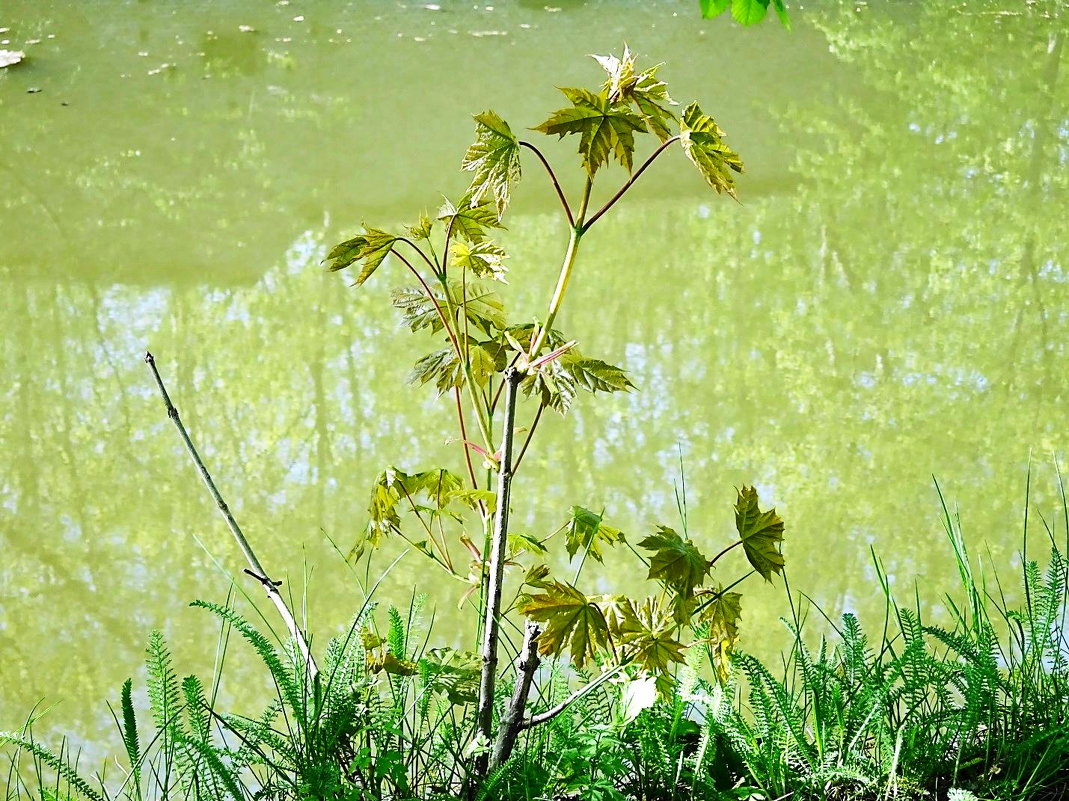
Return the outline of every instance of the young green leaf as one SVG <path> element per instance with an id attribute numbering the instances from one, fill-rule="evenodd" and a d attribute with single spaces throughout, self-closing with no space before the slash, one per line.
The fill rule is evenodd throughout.
<path id="1" fill-rule="evenodd" d="M 675 120 L 675 115 L 665 106 L 676 105 L 668 93 L 666 84 L 655 77 L 660 64 L 641 72 L 635 72 L 633 55 L 625 43 L 622 56 L 618 59 L 615 55 L 593 56 L 609 75 L 602 92 L 613 102 L 634 103 L 652 132 L 664 141 L 672 136 L 668 123 Z"/>
<path id="2" fill-rule="evenodd" d="M 329 252 L 326 260 L 329 271 L 337 271 L 343 269 L 354 263 L 359 263 L 362 269 L 354 283 L 362 284 L 371 276 L 394 247 L 398 237 L 378 229 L 365 228 L 364 233 L 337 245 Z"/>
<path id="3" fill-rule="evenodd" d="M 613 157 L 629 171 L 632 167 L 634 148 L 634 133 L 647 131 L 646 125 L 642 118 L 633 114 L 625 104 L 611 102 L 604 93 L 596 94 L 588 90 L 575 88 L 560 88 L 573 105 L 554 112 L 551 117 L 533 129 L 549 135 L 557 135 L 562 138 L 571 134 L 581 134 L 579 152 L 583 158 L 583 165 L 591 177 Z"/>
<path id="4" fill-rule="evenodd" d="M 761 21 L 766 14 L 770 0 L 732 0 L 731 4 L 732 16 L 740 23 L 744 25 L 752 25 Z"/>
<path id="5" fill-rule="evenodd" d="M 390 466 L 381 473 L 372 487 L 371 499 L 368 507 L 369 521 L 362 538 L 352 552 L 358 557 L 365 546 L 376 548 L 380 545 L 383 537 L 400 532 L 401 521 L 398 506 L 403 500 L 407 504 L 414 503 L 417 497 L 429 500 L 431 511 L 438 512 L 444 511 L 453 498 L 453 494 L 465 485 L 462 479 L 445 469 L 439 469 L 409 474 Z"/>
<path id="6" fill-rule="evenodd" d="M 712 18 L 719 15 L 729 8 L 731 4 L 731 0 L 699 0 L 701 14 L 703 18 Z"/>
<path id="7" fill-rule="evenodd" d="M 465 287 L 461 281 L 450 281 L 448 288 L 448 299 L 443 288 L 434 288 L 433 293 L 438 308 L 421 288 L 405 288 L 394 290 L 391 303 L 401 312 L 403 321 L 413 332 L 429 327 L 434 334 L 444 329 L 437 308 L 444 309 L 450 305 L 464 313 L 470 324 L 490 337 L 505 327 L 505 308 L 496 292 L 489 286 L 469 281 Z"/>
<path id="8" fill-rule="evenodd" d="M 421 213 L 420 217 L 417 223 L 413 225 L 404 225 L 412 238 L 416 240 L 422 240 L 429 239 L 433 226 L 433 222 L 426 213 Z"/>
<path id="9" fill-rule="evenodd" d="M 425 657 L 418 662 L 426 678 L 427 686 L 431 691 L 444 693 L 452 705 L 461 705 L 477 701 L 478 697 L 481 660 L 478 655 L 467 651 L 461 652 L 449 647 L 430 649 Z"/>
<path id="10" fill-rule="evenodd" d="M 486 228 L 505 228 L 500 223 L 496 208 L 492 201 L 484 200 L 473 205 L 470 197 L 464 197 L 458 207 L 446 199 L 438 212 L 438 219 L 444 222 L 454 235 L 474 244 L 480 243 L 486 239 Z"/>
<path id="11" fill-rule="evenodd" d="M 660 581 L 685 598 L 691 597 L 696 589 L 702 582 L 709 569 L 708 561 L 689 539 L 685 540 L 673 529 L 663 525 L 658 527 L 658 533 L 647 537 L 639 543 L 640 547 L 653 551 L 647 578 Z"/>
<path id="12" fill-rule="evenodd" d="M 599 651 L 608 647 L 608 630 L 605 618 L 596 604 L 571 585 L 557 581 L 542 584 L 546 592 L 536 595 L 523 596 L 519 605 L 519 611 L 531 619 L 545 623 L 546 627 L 539 637 L 539 650 L 542 655 L 559 655 L 568 649 L 573 664 L 580 668 Z"/>
<path id="13" fill-rule="evenodd" d="M 723 142 L 723 132 L 712 118 L 704 114 L 696 103 L 692 103 L 684 110 L 681 120 L 681 141 L 686 156 L 696 165 L 708 184 L 719 193 L 726 192 L 737 199 L 732 172 L 740 173 L 744 170 L 738 155 Z"/>
<path id="14" fill-rule="evenodd" d="M 647 598 L 637 611 L 638 630 L 625 638 L 624 643 L 636 663 L 651 673 L 666 677 L 671 663 L 684 663 L 683 646 L 674 635 L 677 628 L 676 620 L 653 598 Z"/>
<path id="15" fill-rule="evenodd" d="M 623 534 L 619 530 L 604 524 L 602 515 L 580 506 L 572 506 L 570 518 L 567 523 L 566 546 L 570 559 L 580 550 L 585 548 L 590 556 L 602 563 L 602 545 L 611 545 L 624 540 Z"/>
<path id="16" fill-rule="evenodd" d="M 519 143 L 507 123 L 494 112 L 489 110 L 474 117 L 476 124 L 476 141 L 468 149 L 462 161 L 462 169 L 475 172 L 469 192 L 472 205 L 478 205 L 488 193 L 492 195 L 496 204 L 498 218 L 503 213 L 510 199 L 511 186 L 521 178 Z"/>
<path id="17" fill-rule="evenodd" d="M 719 585 L 714 589 L 707 591 L 712 600 L 702 609 L 700 619 L 709 628 L 706 638 L 710 647 L 717 672 L 722 681 L 726 681 L 728 677 L 731 652 L 739 637 L 738 627 L 741 616 L 741 593 L 723 591 Z"/>
<path id="18" fill-rule="evenodd" d="M 508 270 L 503 261 L 508 256 L 503 249 L 489 240 L 471 244 L 459 241 L 452 246 L 452 264 L 469 270 L 478 277 L 485 278 L 507 283 L 505 276 Z"/>
<path id="19" fill-rule="evenodd" d="M 772 573 L 780 573 L 784 565 L 784 559 L 778 547 L 783 540 L 784 532 L 784 522 L 776 513 L 775 508 L 762 512 L 758 506 L 758 496 L 755 488 L 744 486 L 738 493 L 737 502 L 735 506 L 736 524 L 747 558 L 751 564 L 767 581 L 771 580 Z"/>
<path id="20" fill-rule="evenodd" d="M 437 350 L 419 359 L 413 367 L 409 380 L 413 383 L 417 383 L 421 385 L 433 382 L 440 397 L 455 388 L 463 387 L 464 383 L 463 369 L 453 348 L 449 347 Z"/>

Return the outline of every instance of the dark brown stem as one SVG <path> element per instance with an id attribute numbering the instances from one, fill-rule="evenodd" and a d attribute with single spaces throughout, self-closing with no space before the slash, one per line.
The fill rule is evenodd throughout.
<path id="1" fill-rule="evenodd" d="M 304 659 L 309 679 L 315 679 L 317 668 L 304 635 L 278 589 L 282 582 L 272 580 L 264 569 L 221 495 L 181 420 L 178 411 L 172 402 L 151 353 L 147 352 L 144 359 L 150 368 L 159 390 L 168 415 L 177 428 L 186 448 L 209 492 L 249 565 L 249 573 L 261 583 L 278 612 Z"/>
<path id="2" fill-rule="evenodd" d="M 527 148 L 534 152 L 546 170 L 567 217 L 569 225 L 574 227 L 574 218 L 561 186 L 551 166 L 548 161 L 539 149 L 531 143 L 524 141 L 520 141 L 519 146 Z"/>
<path id="3" fill-rule="evenodd" d="M 623 196 L 660 154 L 681 138 L 675 135 L 662 143 L 621 187 L 602 207 L 589 218 L 583 226 L 583 232 L 587 230 L 602 216 Z"/>

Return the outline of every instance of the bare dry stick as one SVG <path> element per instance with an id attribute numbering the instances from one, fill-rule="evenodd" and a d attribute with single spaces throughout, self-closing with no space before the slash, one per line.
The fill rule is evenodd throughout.
<path id="1" fill-rule="evenodd" d="M 249 565 L 245 572 L 260 582 L 285 623 L 290 635 L 295 641 L 305 662 L 309 680 L 314 678 L 318 671 L 307 642 L 287 604 L 277 589 L 283 582 L 270 579 L 219 492 L 180 418 L 178 411 L 172 402 L 151 353 L 147 351 L 145 359 L 153 374 L 168 414 L 178 430 L 189 453 L 209 492 L 221 513 Z"/>
<path id="2" fill-rule="evenodd" d="M 500 719 L 498 736 L 490 758 L 489 771 L 492 772 L 505 763 L 511 754 L 518 736 L 524 727 L 524 714 L 528 697 L 535 673 L 541 661 L 537 647 L 537 639 L 542 630 L 536 621 L 526 620 L 522 649 L 516 662 L 517 677 L 509 705 Z"/>
<path id="3" fill-rule="evenodd" d="M 502 439 L 496 506 L 491 549 L 482 644 L 482 663 L 477 718 L 479 732 L 490 742 L 493 724 L 493 703 L 497 669 L 501 598 L 508 526 L 509 508 L 513 470 L 512 460 L 517 388 L 523 376 L 515 367 L 505 369 L 505 417 Z M 485 775 L 489 754 L 483 753 L 477 758 L 476 775 Z"/>

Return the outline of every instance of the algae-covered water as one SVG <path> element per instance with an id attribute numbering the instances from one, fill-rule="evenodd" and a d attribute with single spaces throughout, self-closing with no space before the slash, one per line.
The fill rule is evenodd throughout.
<path id="1" fill-rule="evenodd" d="M 558 526 L 574 503 L 593 508 L 636 540 L 661 523 L 677 526 L 682 464 L 691 533 L 713 549 L 733 532 L 733 487 L 753 483 L 786 519 L 790 583 L 834 616 L 851 609 L 873 616 L 883 609 L 869 548 L 876 547 L 898 591 L 935 602 L 954 580 L 933 473 L 988 565 L 1015 565 L 1028 459 L 1032 454 L 1034 513 L 1050 513 L 1056 493 L 1049 455 L 1064 452 L 1069 437 L 1067 244 L 1069 96 L 1062 3 L 827 3 L 793 9 L 791 33 L 771 21 L 752 29 L 698 18 L 697 3 L 580 1 L 412 4 L 380 2 L 69 3 L 11 0 L 0 6 L 0 48 L 25 51 L 28 59 L 0 74 L 0 729 L 16 728 L 39 698 L 60 704 L 36 729 L 79 732 L 79 742 L 103 742 L 112 723 L 103 701 L 140 670 L 149 630 L 165 631 L 182 671 L 212 672 L 216 626 L 205 612 L 185 609 L 191 599 L 225 600 L 231 574 L 253 595 L 235 548 L 183 452 L 141 357 L 151 347 L 186 422 L 244 529 L 321 638 L 343 627 L 362 599 L 363 574 L 340 559 L 364 525 L 369 484 L 384 466 L 461 468 L 449 404 L 405 385 L 411 363 L 433 345 L 402 330 L 387 297 L 401 274 L 384 272 L 362 289 L 320 267 L 325 249 L 367 223 L 387 226 L 409 221 L 465 187 L 458 159 L 473 135 L 470 115 L 491 107 L 522 130 L 562 104 L 554 86 L 596 85 L 602 78 L 587 54 L 633 49 L 644 63 L 659 62 L 677 100 L 700 99 L 747 163 L 737 203 L 711 193 L 680 155 L 661 161 L 589 236 L 561 324 L 590 354 L 627 367 L 638 389 L 627 395 L 582 398 L 569 418 L 547 417 L 516 489 L 517 527 L 540 537 Z M 508 303 L 518 319 L 542 314 L 567 234 L 537 164 L 529 163 L 504 235 L 513 254 Z M 438 599 L 432 639 L 464 642 L 457 602 L 465 588 L 410 553 L 384 580 L 379 598 L 406 604 L 414 586 Z M 781 584 L 745 590 L 743 648 L 770 656 L 788 610 Z M 637 585 L 640 572 L 617 561 L 590 591 Z M 224 693 L 232 700 L 260 692 L 261 676 L 240 667 Z M 546 143 L 547 151 L 568 175 L 575 142 Z"/>

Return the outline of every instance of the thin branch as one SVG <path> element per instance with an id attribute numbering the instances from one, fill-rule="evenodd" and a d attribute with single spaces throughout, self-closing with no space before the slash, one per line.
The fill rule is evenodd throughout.
<path id="1" fill-rule="evenodd" d="M 660 154 L 681 138 L 675 135 L 662 143 L 621 187 L 583 226 L 583 232 L 587 230 L 602 216 L 623 196 Z"/>
<path id="2" fill-rule="evenodd" d="M 459 343 L 452 328 L 450 319 L 442 308 L 427 282 L 411 262 L 395 250 L 393 254 L 410 270 L 422 287 L 427 297 L 431 301 L 456 352 L 458 359 L 463 359 Z"/>
<path id="3" fill-rule="evenodd" d="M 724 548 L 709 561 L 709 566 L 713 565 L 727 553 L 744 543 L 744 540 L 740 539 L 728 546 Z"/>
<path id="4" fill-rule="evenodd" d="M 516 460 L 514 467 L 514 471 L 518 470 L 539 423 L 543 412 L 546 407 L 545 403 L 540 403 L 533 421 L 529 429 L 523 445 Z"/>
<path id="5" fill-rule="evenodd" d="M 468 439 L 465 420 L 459 387 L 454 387 L 454 394 L 456 405 L 461 436 L 461 446 L 464 452 L 466 464 L 472 485 L 472 489 L 478 489 L 479 486 L 475 474 L 469 448 L 467 444 Z M 482 501 L 480 501 L 480 506 L 482 509 Z"/>
<path id="6" fill-rule="evenodd" d="M 437 277 L 438 271 L 437 266 L 416 243 L 406 237 L 398 237 L 396 241 L 405 243 L 415 250 L 428 265 Z M 396 250 L 392 251 L 396 254 Z"/>
<path id="7" fill-rule="evenodd" d="M 626 661 L 599 676 L 595 679 L 574 692 L 566 699 L 551 709 L 533 716 L 523 721 L 521 728 L 528 729 L 548 722 L 563 712 L 573 703 L 591 692 L 617 674 L 627 665 Z"/>
<path id="8" fill-rule="evenodd" d="M 520 141 L 519 146 L 527 148 L 534 152 L 543 165 L 547 172 L 558 197 L 566 214 L 569 225 L 574 227 L 575 224 L 573 215 L 556 175 L 548 161 L 539 149 L 534 145 L 526 141 Z"/>
<path id="9" fill-rule="evenodd" d="M 172 402 L 151 353 L 147 352 L 144 357 L 155 379 L 168 415 L 174 423 L 180 434 L 188 452 L 240 549 L 248 562 L 250 570 L 246 571 L 260 582 L 278 612 L 299 649 L 307 667 L 309 678 L 314 679 L 318 672 L 308 644 L 293 615 L 278 589 L 281 583 L 272 580 L 262 566 L 217 488 L 180 418 L 178 411 Z"/>

